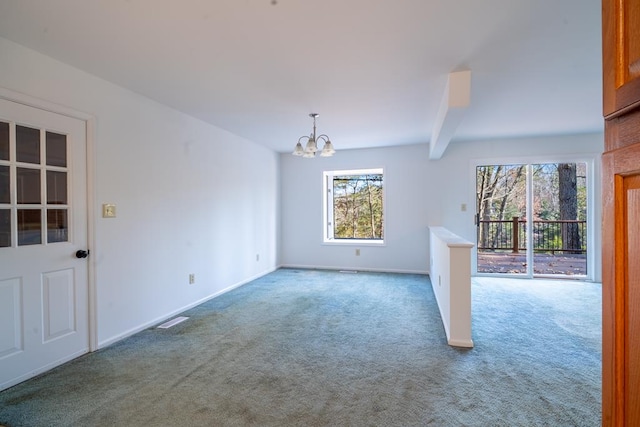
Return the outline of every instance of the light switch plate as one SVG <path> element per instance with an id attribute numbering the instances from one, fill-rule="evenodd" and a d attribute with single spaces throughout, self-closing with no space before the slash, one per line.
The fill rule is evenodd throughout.
<path id="1" fill-rule="evenodd" d="M 114 204 L 103 204 L 102 207 L 102 214 L 103 218 L 115 218 L 116 216 L 116 205 Z"/>

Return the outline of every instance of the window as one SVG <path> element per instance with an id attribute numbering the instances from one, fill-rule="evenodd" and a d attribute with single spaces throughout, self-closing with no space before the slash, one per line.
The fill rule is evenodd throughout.
<path id="1" fill-rule="evenodd" d="M 383 168 L 373 169 L 334 171 L 324 172 L 324 231 L 324 243 L 333 243 L 384 244 L 384 189 Z"/>
<path id="2" fill-rule="evenodd" d="M 33 245 L 41 245 L 69 241 L 70 183 L 68 179 L 70 170 L 67 159 L 67 135 L 7 122 L 0 122 L 0 248 Z"/>

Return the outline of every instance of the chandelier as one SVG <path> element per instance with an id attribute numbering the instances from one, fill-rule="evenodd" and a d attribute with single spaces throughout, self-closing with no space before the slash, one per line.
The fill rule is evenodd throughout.
<path id="1" fill-rule="evenodd" d="M 305 136 L 300 137 L 292 154 L 295 156 L 301 156 L 305 158 L 311 158 L 315 157 L 317 150 L 318 152 L 317 142 L 320 141 L 324 142 L 324 146 L 320 153 L 320 156 L 325 157 L 330 157 L 336 152 L 328 136 L 323 134 L 316 136 L 316 118 L 320 115 L 317 113 L 312 113 L 308 115 L 313 118 L 313 131 L 309 137 Z M 301 141 L 306 140 L 306 144 L 304 150 Z"/>

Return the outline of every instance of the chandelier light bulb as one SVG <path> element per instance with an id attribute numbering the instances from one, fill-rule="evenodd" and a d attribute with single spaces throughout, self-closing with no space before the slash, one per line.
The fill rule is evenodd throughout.
<path id="1" fill-rule="evenodd" d="M 320 153 L 320 156 L 325 157 L 329 157 L 335 154 L 335 150 L 328 136 L 323 134 L 321 135 L 316 135 L 316 118 L 320 115 L 316 113 L 312 113 L 308 115 L 313 118 L 313 130 L 309 137 L 306 136 L 300 137 L 292 154 L 295 156 L 300 156 L 306 158 L 314 158 L 318 150 L 318 141 L 323 142 L 324 146 Z M 301 143 L 306 140 L 304 150 Z"/>

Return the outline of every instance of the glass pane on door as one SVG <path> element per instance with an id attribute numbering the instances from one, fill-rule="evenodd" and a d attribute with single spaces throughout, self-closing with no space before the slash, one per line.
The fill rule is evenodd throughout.
<path id="1" fill-rule="evenodd" d="M 0 209 L 0 247 L 11 247 L 11 209 Z"/>
<path id="2" fill-rule="evenodd" d="M 476 174 L 477 272 L 482 273 L 527 274 L 528 268 L 526 253 L 527 244 L 526 225 L 526 185 L 527 165 L 487 165 L 476 167 Z"/>
<path id="3" fill-rule="evenodd" d="M 16 168 L 17 186 L 17 204 L 41 204 L 41 191 L 40 170 L 38 169 L 22 168 Z"/>
<path id="4" fill-rule="evenodd" d="M 0 165 L 0 204 L 7 204 L 11 203 L 10 200 L 10 170 L 9 166 Z"/>
<path id="5" fill-rule="evenodd" d="M 68 217 L 66 209 L 47 209 L 47 243 L 67 242 L 68 238 Z"/>
<path id="6" fill-rule="evenodd" d="M 17 223 L 18 229 L 18 246 L 41 244 L 42 243 L 41 230 L 41 209 L 18 209 L 17 212 L 18 219 Z"/>
<path id="7" fill-rule="evenodd" d="M 47 131 L 46 134 L 46 164 L 49 166 L 67 167 L 67 158 L 66 135 L 56 133 Z"/>
<path id="8" fill-rule="evenodd" d="M 532 165 L 533 203 L 533 221 L 532 225 L 533 247 L 533 273 L 539 275 L 587 275 L 587 169 L 585 163 L 548 163 Z"/>
<path id="9" fill-rule="evenodd" d="M 30 163 L 35 164 L 40 164 L 40 130 L 24 126 L 16 125 L 16 158 L 18 162 Z"/>
<path id="10" fill-rule="evenodd" d="M 10 145 L 9 138 L 9 123 L 4 122 L 0 122 L 0 160 L 9 160 L 9 149 Z"/>
<path id="11" fill-rule="evenodd" d="M 47 204 L 67 204 L 67 172 L 51 171 L 47 171 L 46 177 L 47 181 Z"/>

